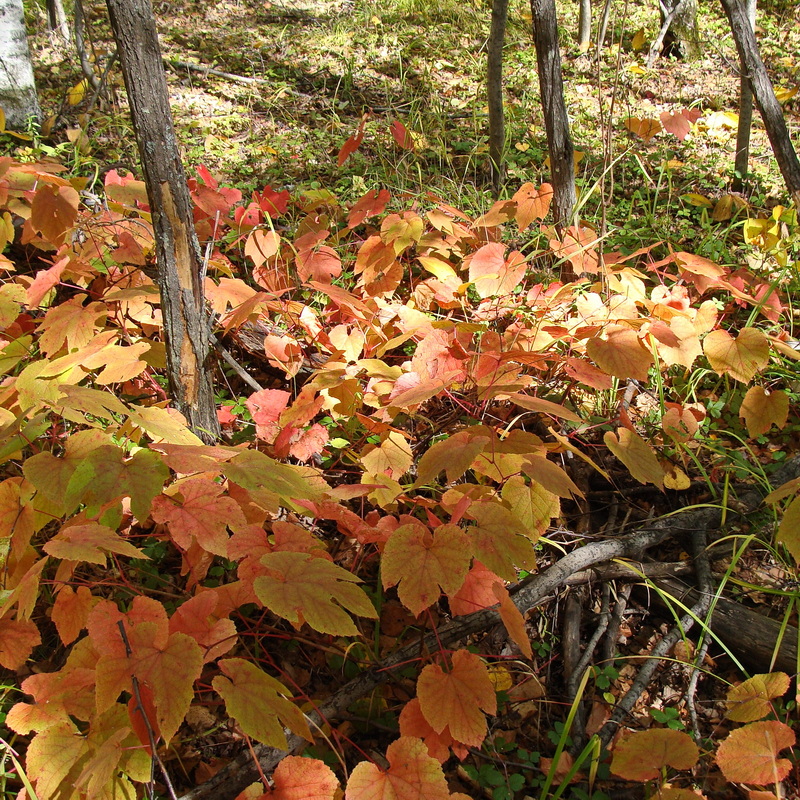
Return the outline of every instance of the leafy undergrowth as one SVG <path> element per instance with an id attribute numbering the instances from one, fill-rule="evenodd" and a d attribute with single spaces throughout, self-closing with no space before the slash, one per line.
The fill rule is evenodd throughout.
<path id="1" fill-rule="evenodd" d="M 761 482 L 791 453 L 797 352 L 783 325 L 782 280 L 792 263 L 794 215 L 783 209 L 748 224 L 752 267 L 733 270 L 689 252 L 600 250 L 594 230 L 581 225 L 559 241 L 546 225 L 551 187 L 527 184 L 474 219 L 432 195 L 412 203 L 378 189 L 347 205 L 327 190 L 242 192 L 220 186 L 205 168 L 191 182 L 197 233 L 207 253 L 206 294 L 220 346 L 219 413 L 226 440 L 205 446 L 168 403 L 150 220 L 143 183 L 110 170 L 100 198 L 54 163 L 22 164 L 0 160 L 5 279 L 0 289 L 2 352 L 0 527 L 4 557 L 0 652 L 5 678 L 5 786 L 39 799 L 139 797 L 150 780 L 153 747 L 164 769 L 154 779 L 162 795 L 168 773 L 177 793 L 203 782 L 253 742 L 285 748 L 287 731 L 308 740 L 307 759 L 286 758 L 275 771 L 271 791 L 256 783 L 242 797 L 335 797 L 341 784 L 348 799 L 553 796 L 608 797 L 628 780 L 673 799 L 732 792 L 731 783 L 760 786 L 796 785 L 794 766 L 782 751 L 794 744 L 788 677 L 768 670 L 726 693 L 726 684 L 747 677 L 726 660 L 724 669 L 704 666 L 700 749 L 689 735 L 681 688 L 650 690 L 610 755 L 593 740 L 582 754 L 568 754 L 574 709 L 566 707 L 548 614 L 521 615 L 508 593 L 521 578 L 614 525 L 607 497 L 629 496 L 629 524 L 690 503 L 734 504 L 735 483 Z M 417 655 L 323 726 L 310 726 L 307 714 L 346 683 L 445 622 L 498 604 L 506 632 L 490 631 Z M 625 654 L 641 660 L 656 639 L 630 618 L 631 647 L 614 663 L 598 663 L 582 690 L 594 706 L 588 732 L 597 731 L 631 681 Z M 791 483 L 771 499 L 789 505 L 774 539 L 768 522 L 759 538 L 743 529 L 733 535 L 768 550 L 750 570 L 771 567 L 785 584 L 800 558 L 797 487 Z M 566 261 L 589 278 L 563 286 L 553 273 Z M 737 578 L 738 561 L 728 562 L 726 580 Z"/>

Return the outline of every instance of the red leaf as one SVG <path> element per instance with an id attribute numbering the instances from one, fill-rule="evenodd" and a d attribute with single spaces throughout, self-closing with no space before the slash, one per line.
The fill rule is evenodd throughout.
<path id="1" fill-rule="evenodd" d="M 664 129 L 668 132 L 673 134 L 682 142 L 690 132 L 691 126 L 689 119 L 680 112 L 669 112 L 665 111 L 660 114 L 660 120 Z"/>
<path id="2" fill-rule="evenodd" d="M 382 213 L 391 197 L 390 191 L 384 189 L 380 190 L 374 189 L 365 194 L 350 210 L 347 223 L 348 228 L 354 228 L 360 225 L 368 218 Z"/>
<path id="3" fill-rule="evenodd" d="M 77 219 L 78 207 L 80 199 L 78 192 L 70 185 L 58 186 L 42 183 L 36 191 L 31 206 L 31 215 L 30 220 L 34 230 L 41 234 L 50 244 L 57 245 L 63 243 L 66 232 L 71 229 Z"/>
<path id="4" fill-rule="evenodd" d="M 430 756 L 443 763 L 450 757 L 450 747 L 462 761 L 466 756 L 469 750 L 464 744 L 456 742 L 450 734 L 448 727 L 437 733 L 427 721 L 421 711 L 419 699 L 415 697 L 404 706 L 399 717 L 399 725 L 401 736 L 421 738 L 426 744 Z"/>
<path id="5" fill-rule="evenodd" d="M 253 393 L 246 402 L 246 406 L 256 424 L 256 436 L 267 442 L 273 442 L 280 430 L 278 419 L 286 407 L 291 396 L 289 392 L 275 389 L 265 389 Z"/>
<path id="6" fill-rule="evenodd" d="M 320 760 L 294 756 L 288 756 L 281 761 L 272 775 L 274 787 L 271 791 L 261 796 L 262 800 L 335 800 L 339 786 L 339 782 L 332 770 Z"/>
<path id="7" fill-rule="evenodd" d="M 0 623 L 0 665 L 10 670 L 15 670 L 20 668 L 31 654 L 33 648 L 41 644 L 41 637 L 37 626 L 31 621 L 19 621 L 6 618 L 1 618 Z"/>
<path id="8" fill-rule="evenodd" d="M 288 190 L 277 192 L 267 185 L 261 193 L 254 192 L 252 196 L 253 202 L 257 203 L 263 213 L 273 219 L 281 216 L 286 213 L 290 198 L 290 194 Z"/>
<path id="9" fill-rule="evenodd" d="M 407 150 L 414 150 L 415 148 L 414 141 L 409 131 L 399 120 L 395 120 L 390 126 L 391 133 L 395 141 L 400 148 Z"/>
<path id="10" fill-rule="evenodd" d="M 338 153 L 337 163 L 340 168 L 350 155 L 358 149 L 363 141 L 365 125 L 370 115 L 368 112 L 363 116 L 358 128 L 357 132 L 346 141 Z"/>

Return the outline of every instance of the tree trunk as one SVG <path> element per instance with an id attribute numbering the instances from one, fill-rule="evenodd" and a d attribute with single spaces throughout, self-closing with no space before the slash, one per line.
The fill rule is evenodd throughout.
<path id="1" fill-rule="evenodd" d="M 744 190 L 749 170 L 749 149 L 753 110 L 753 98 L 750 83 L 746 74 L 742 71 L 740 78 L 740 98 L 735 161 L 734 166 L 734 178 L 732 184 L 733 191 L 740 192 Z M 746 11 L 751 29 L 755 32 L 756 0 L 746 0 Z"/>
<path id="2" fill-rule="evenodd" d="M 662 37 L 661 56 L 685 59 L 692 59 L 697 57 L 699 53 L 699 40 L 697 28 L 697 0 L 660 0 L 660 14 L 663 33 L 658 34 Z"/>
<path id="3" fill-rule="evenodd" d="M 591 30 L 591 0 L 579 0 L 579 49 L 581 53 L 586 52 L 590 46 Z"/>
<path id="4" fill-rule="evenodd" d="M 781 106 L 775 96 L 771 82 L 759 53 L 754 32 L 750 24 L 746 11 L 739 0 L 721 0 L 729 19 L 740 60 L 742 73 L 749 79 L 755 102 L 759 109 L 779 167 L 796 206 L 800 208 L 800 163 L 791 141 Z"/>
<path id="5" fill-rule="evenodd" d="M 56 32 L 67 45 L 70 41 L 70 32 L 68 23 L 62 0 L 46 0 L 48 19 L 48 23 L 50 30 Z"/>
<path id="6" fill-rule="evenodd" d="M 487 45 L 488 62 L 487 67 L 487 88 L 489 119 L 489 150 L 492 174 L 492 181 L 495 194 L 499 193 L 504 176 L 503 154 L 505 147 L 505 133 L 503 91 L 503 52 L 508 10 L 508 0 L 492 0 L 491 29 Z"/>
<path id="7" fill-rule="evenodd" d="M 32 117 L 37 123 L 41 121 L 41 113 L 38 101 L 29 47 L 24 22 L 24 14 L 22 0 L 0 0 L 0 105 L 5 115 L 6 127 L 11 130 L 24 130 Z"/>
<path id="8" fill-rule="evenodd" d="M 193 430 L 206 442 L 218 440 L 219 432 L 211 380 L 209 331 L 202 286 L 202 259 L 194 228 L 190 197 L 175 135 L 169 103 L 167 84 L 150 0 L 107 0 L 111 24 L 117 46 L 130 105 L 132 119 L 152 212 L 170 388 L 176 406 L 186 417 Z"/>
<path id="9" fill-rule="evenodd" d="M 531 8 L 534 40 L 537 58 L 537 67 L 550 159 L 551 177 L 554 193 L 552 206 L 557 230 L 559 234 L 571 224 L 576 198 L 574 167 L 574 151 L 570 133 L 569 121 L 564 99 L 556 10 L 554 0 L 531 0 Z M 575 275 L 566 265 L 562 270 L 562 279 L 571 280 Z"/>

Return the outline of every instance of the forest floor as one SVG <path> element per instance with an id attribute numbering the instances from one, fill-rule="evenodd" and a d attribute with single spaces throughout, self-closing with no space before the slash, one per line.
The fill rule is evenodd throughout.
<path id="1" fill-rule="evenodd" d="M 343 203 L 356 201 L 372 188 L 385 188 L 406 207 L 436 198 L 474 217 L 486 211 L 495 200 L 489 184 L 485 68 L 489 10 L 484 4 L 401 0 L 389 5 L 359 1 L 161 3 L 156 7 L 176 127 L 188 172 L 203 164 L 223 183 L 249 193 L 267 186 L 295 194 L 330 191 Z M 577 51 L 575 7 L 565 8 L 562 47 L 567 104 L 573 126 L 582 217 L 597 227 L 605 219 L 608 249 L 652 247 L 654 258 L 685 250 L 733 270 L 757 263 L 742 231 L 746 218 L 767 218 L 787 197 L 762 125 L 755 114 L 747 193 L 729 202 L 736 134 L 738 79 L 734 46 L 719 7 L 701 8 L 700 55 L 694 60 L 658 59 L 651 69 L 644 64 L 659 22 L 656 7 L 627 3 L 613 11 L 608 38 L 598 55 Z M 583 622 L 565 613 L 563 596 L 548 598 L 533 621 L 534 667 L 496 671 L 497 687 L 504 700 L 485 746 L 446 768 L 452 789 L 495 800 L 551 795 L 539 761 L 572 744 L 564 725 L 571 703 L 564 681 L 565 620 L 587 633 L 608 615 L 609 598 L 590 585 L 573 593 L 584 608 Z M 706 450 L 687 494 L 642 486 L 616 465 L 614 492 L 586 481 L 586 504 L 568 502 L 538 566 L 544 568 L 579 535 L 585 541 L 627 533 L 655 518 L 715 499 L 715 489 L 744 493 L 755 481 L 764 487 L 777 469 L 800 450 L 799 385 L 785 366 L 775 373 L 792 397 L 792 414 L 780 433 L 749 440 L 727 394 L 706 388 L 706 375 L 673 377 L 676 387 L 714 407 L 714 421 L 704 431 Z M 88 91 L 73 53 L 65 56 L 43 32 L 32 39 L 43 108 L 51 118 L 51 138 L 35 145 L 69 163 L 71 173 L 99 177 L 112 167 L 139 173 L 135 142 L 118 79 L 87 115 Z M 725 733 L 725 684 L 743 678 L 742 655 L 714 642 L 703 662 L 696 700 L 686 702 L 693 642 L 682 640 L 637 702 L 632 717 L 638 725 L 700 731 L 709 741 Z M 529 14 L 523 3 L 512 3 L 506 48 L 507 182 L 501 197 L 511 197 L 522 183 L 547 181 L 546 151 Z M 724 575 L 730 597 L 797 635 L 795 571 L 757 536 L 774 528 L 774 517 L 759 511 L 733 530 L 738 542 L 753 535 L 754 545 L 711 553 L 715 574 Z M 584 728 L 591 734 L 607 720 L 609 705 L 630 689 L 639 667 L 681 608 L 661 609 L 651 586 L 633 593 L 606 659 L 595 662 L 586 695 Z M 800 31 L 794 7 L 775 2 L 759 15 L 760 44 L 776 86 L 784 90 L 786 118 L 796 142 L 800 122 L 800 96 L 792 96 L 800 71 Z M 358 740 L 363 750 L 387 742 L 396 729 L 395 706 L 414 694 L 400 678 L 377 711 L 365 700 L 344 713 L 338 734 Z M 287 644 L 285 666 L 308 692 L 320 697 L 351 675 L 348 657 L 325 657 L 295 641 L 306 662 L 292 663 Z M 186 788 L 210 776 L 208 752 L 224 762 L 234 737 L 223 727 L 187 746 L 182 765 Z M 574 800 L 644 796 L 642 787 L 611 780 L 606 773 L 596 787 L 561 787 Z M 97 64 L 112 51 L 103 6 L 86 5 L 87 37 Z M 688 108 L 702 112 L 701 120 L 682 141 L 666 130 L 642 135 L 648 123 Z M 598 446 L 600 426 L 616 412 L 599 402 L 588 414 L 585 442 Z M 383 638 L 399 637 L 413 620 L 394 599 L 396 618 L 381 617 Z M 634 422 L 648 415 L 658 392 L 630 390 L 630 415 Z M 731 785 L 710 770 L 699 782 L 708 797 L 730 797 Z M 339 167 L 338 151 L 367 115 L 363 144 Z M 682 574 L 686 543 L 671 542 L 657 557 Z M 788 332 L 792 333 L 791 311 L 799 284 L 793 276 L 781 285 Z M 511 653 L 504 631 L 480 640 L 480 652 Z M 414 149 L 399 148 L 389 128 L 398 119 L 411 134 Z M 534 249 L 546 236 L 536 231 L 517 236 L 515 247 Z M 450 424 L 435 415 L 453 408 L 431 408 L 432 425 L 441 433 Z M 257 362 L 252 373 L 267 386 L 271 369 Z M 336 766 L 338 756 L 318 746 L 312 754 Z M 793 765 L 786 796 L 797 796 L 797 764 Z M 34 28 L 43 29 L 43 13 L 36 8 L 27 11 Z M 772 672 L 770 657 L 750 667 L 752 672 Z M 797 710 L 790 699 L 777 712 L 784 720 Z M 187 63 L 228 73 L 228 77 L 185 68 Z M 537 267 L 552 279 L 551 264 L 544 257 Z M 749 308 L 736 326 L 749 325 Z M 598 463 L 613 470 L 611 458 Z"/>

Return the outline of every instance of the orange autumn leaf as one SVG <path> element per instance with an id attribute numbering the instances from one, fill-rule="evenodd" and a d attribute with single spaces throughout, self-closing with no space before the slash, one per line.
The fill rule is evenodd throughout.
<path id="1" fill-rule="evenodd" d="M 691 769 L 696 763 L 699 757 L 699 750 L 689 735 L 684 732 L 664 728 L 635 732 L 621 739 L 614 749 L 611 770 L 615 774 L 627 780 L 643 782 L 658 777 L 664 767 L 669 766 L 679 770 Z"/>
<path id="2" fill-rule="evenodd" d="M 4 618 L 0 620 L 0 665 L 10 670 L 20 669 L 36 646 L 41 645 L 41 636 L 35 623 L 29 620 L 22 621 Z"/>
<path id="3" fill-rule="evenodd" d="M 156 522 L 167 524 L 172 538 L 183 550 L 188 550 L 194 539 L 203 550 L 223 557 L 227 557 L 228 527 L 235 528 L 245 525 L 245 519 L 238 503 L 226 495 L 221 485 L 205 477 L 195 477 L 175 485 L 173 496 L 161 495 L 153 501 L 151 516 Z"/>
<path id="4" fill-rule="evenodd" d="M 420 707 L 419 698 L 415 697 L 404 706 L 399 717 L 399 727 L 401 736 L 415 737 L 423 740 L 427 746 L 429 754 L 443 764 L 450 756 L 450 748 L 462 760 L 467 756 L 468 750 L 467 746 L 454 740 L 447 726 L 441 731 L 437 733 L 425 718 Z"/>
<path id="5" fill-rule="evenodd" d="M 451 670 L 446 672 L 436 664 L 430 664 L 423 669 L 418 679 L 417 690 L 423 714 L 435 731 L 440 732 L 447 726 L 454 738 L 471 746 L 480 746 L 486 736 L 487 728 L 484 713 L 496 714 L 496 694 L 486 666 L 479 657 L 463 649 L 453 653 Z"/>
<path id="6" fill-rule="evenodd" d="M 728 691 L 726 700 L 729 710 L 727 715 L 730 720 L 741 722 L 752 722 L 764 717 L 772 711 L 772 704 L 768 701 L 781 697 L 788 691 L 790 682 L 789 676 L 782 672 L 777 672 L 766 674 L 758 674 L 736 686 L 731 687 Z"/>
<path id="7" fill-rule="evenodd" d="M 85 627 L 89 612 L 98 600 L 93 597 L 88 587 L 80 585 L 75 591 L 69 585 L 65 585 L 59 590 L 54 603 L 51 617 L 62 641 L 66 645 L 71 644 L 78 636 L 81 630 Z"/>
<path id="8" fill-rule="evenodd" d="M 778 753 L 788 747 L 793 747 L 796 740 L 795 733 L 786 725 L 778 721 L 764 721 L 751 723 L 733 731 L 719 746 L 716 757 L 717 763 L 724 775 L 729 781 L 761 785 L 776 783 L 784 779 L 792 769 L 792 764 L 787 758 L 778 758 Z"/>
<path id="9" fill-rule="evenodd" d="M 520 231 L 526 230 L 533 221 L 544 219 L 549 210 L 553 195 L 553 189 L 550 183 L 544 183 L 537 190 L 532 183 L 524 183 L 511 199 L 517 204 L 516 221 Z"/>
<path id="10" fill-rule="evenodd" d="M 659 119 L 651 118 L 640 118 L 631 116 L 624 121 L 626 129 L 646 142 L 648 142 L 657 134 L 662 130 L 662 124 Z"/>
<path id="11" fill-rule="evenodd" d="M 345 794 L 345 800 L 449 800 L 450 794 L 444 774 L 438 761 L 429 755 L 425 743 L 418 738 L 402 737 L 387 747 L 386 756 L 390 766 L 386 771 L 369 762 L 361 762 L 351 772 Z"/>
<path id="12" fill-rule="evenodd" d="M 655 453 L 638 433 L 622 427 L 615 432 L 607 431 L 604 435 L 604 442 L 609 449 L 628 469 L 633 477 L 641 483 L 652 483 L 661 488 L 664 480 L 664 470 Z"/>
<path id="13" fill-rule="evenodd" d="M 745 383 L 749 382 L 757 373 L 766 367 L 769 360 L 769 343 L 764 333 L 754 328 L 743 328 L 735 339 L 727 331 L 720 329 L 711 331 L 703 340 L 703 350 L 712 368 L 719 375 L 727 374 L 736 380 Z"/>
<path id="14" fill-rule="evenodd" d="M 752 386 L 746 393 L 739 410 L 739 416 L 743 418 L 747 427 L 749 436 L 755 438 L 768 432 L 774 424 L 779 430 L 784 427 L 787 421 L 789 409 L 789 396 L 784 390 L 769 391 L 759 386 Z"/>
<path id="15" fill-rule="evenodd" d="M 416 616 L 439 599 L 440 590 L 450 595 L 455 594 L 463 584 L 471 561 L 471 556 L 468 536 L 458 527 L 451 524 L 439 526 L 433 533 L 420 522 L 401 526 L 392 532 L 384 549 L 381 571 L 384 589 L 399 584 L 398 595 L 402 603 Z"/>
<path id="16" fill-rule="evenodd" d="M 492 587 L 493 592 L 500 605 L 500 617 L 510 637 L 518 646 L 525 657 L 532 660 L 533 654 L 531 644 L 526 630 L 524 617 L 512 600 L 506 587 L 499 583 L 495 583 Z"/>
<path id="17" fill-rule="evenodd" d="M 336 796 L 340 797 L 338 780 L 332 770 L 323 762 L 317 759 L 294 756 L 288 756 L 282 760 L 275 769 L 272 775 L 273 789 L 264 793 L 259 793 L 256 800 L 335 800 Z"/>

